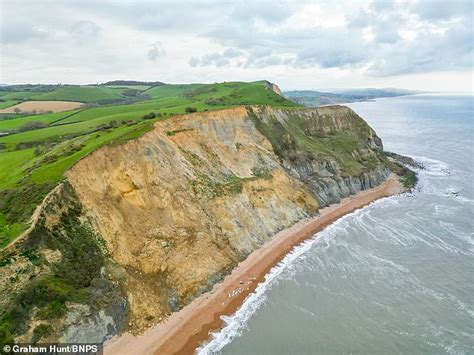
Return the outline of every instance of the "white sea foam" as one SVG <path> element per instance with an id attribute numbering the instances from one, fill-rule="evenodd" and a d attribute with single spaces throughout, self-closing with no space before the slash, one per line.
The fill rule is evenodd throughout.
<path id="1" fill-rule="evenodd" d="M 375 201 L 364 207 L 342 217 L 331 224 L 323 230 L 294 248 L 291 252 L 286 255 L 281 262 L 271 269 L 269 273 L 265 276 L 265 280 L 257 286 L 256 290 L 248 296 L 240 308 L 231 316 L 222 316 L 225 325 L 217 332 L 211 334 L 211 340 L 197 349 L 197 353 L 201 355 L 214 354 L 219 352 L 236 337 L 240 336 L 245 328 L 248 321 L 251 317 L 265 302 L 267 298 L 266 293 L 277 280 L 279 275 L 293 266 L 295 261 L 300 258 L 311 249 L 315 242 L 324 237 L 330 237 L 342 229 L 346 228 L 346 222 L 351 219 L 366 211 L 375 205 L 392 204 L 391 200 L 399 198 L 396 196 L 392 196 Z"/>
<path id="2" fill-rule="evenodd" d="M 439 187 L 429 178 L 451 178 L 456 177 L 457 171 L 450 169 L 449 165 L 442 161 L 422 156 L 412 155 L 408 156 L 424 166 L 424 169 L 419 169 L 410 167 L 411 169 L 416 171 L 419 179 L 416 189 L 419 192 L 430 194 L 442 197 L 447 197 L 455 199 L 460 203 L 474 204 L 474 200 L 468 198 L 462 195 L 463 191 L 459 187 L 452 185 L 447 188 L 445 187 Z"/>
<path id="3" fill-rule="evenodd" d="M 442 161 L 422 156 L 412 155 L 408 156 L 412 158 L 417 162 L 423 165 L 425 169 L 416 169 L 419 171 L 425 171 L 431 175 L 446 176 L 450 176 L 453 172 L 449 168 L 448 164 Z"/>

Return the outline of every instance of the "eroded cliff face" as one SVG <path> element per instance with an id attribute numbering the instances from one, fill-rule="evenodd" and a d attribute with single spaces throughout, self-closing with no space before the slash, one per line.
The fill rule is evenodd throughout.
<path id="1" fill-rule="evenodd" d="M 98 302 L 91 298 L 77 297 L 68 301 L 49 337 L 85 340 L 95 324 L 103 339 L 124 329 L 139 331 L 159 322 L 169 313 L 177 310 L 218 282 L 242 260 L 278 232 L 302 219 L 316 215 L 319 208 L 354 193 L 380 184 L 389 173 L 387 161 L 380 140 L 369 126 L 349 108 L 336 106 L 313 109 L 277 109 L 265 107 L 239 108 L 188 115 L 157 122 L 154 129 L 141 137 L 118 146 L 107 146 L 91 154 L 68 171 L 65 187 L 50 208 L 52 212 L 44 216 L 42 229 L 37 229 L 31 238 L 43 241 L 36 245 L 36 254 L 45 248 L 50 256 L 45 273 L 55 275 L 54 270 L 70 270 L 69 264 L 64 267 L 64 250 L 47 240 L 67 240 L 75 230 L 65 228 L 65 221 L 78 230 L 99 264 L 91 273 L 81 285 L 86 291 L 104 295 L 103 289 L 113 290 L 111 298 Z M 80 259 L 82 249 L 78 246 L 75 257 Z M 41 270 L 37 270 L 33 277 L 41 278 Z"/>
<path id="2" fill-rule="evenodd" d="M 278 231 L 316 212 L 318 203 L 303 183 L 288 175 L 279 163 L 270 143 L 255 127 L 245 108 L 239 108 L 175 118 L 157 123 L 154 130 L 139 139 L 121 146 L 101 149 L 79 163 L 68 172 L 68 178 L 98 232 L 105 240 L 114 259 L 127 270 L 130 276 L 128 291 L 131 310 L 131 322 L 137 327 L 141 328 L 190 301 L 218 281 L 251 252 L 268 240 Z"/>

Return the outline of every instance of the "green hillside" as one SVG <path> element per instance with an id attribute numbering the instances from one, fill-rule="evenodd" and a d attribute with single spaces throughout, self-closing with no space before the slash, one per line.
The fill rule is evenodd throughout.
<path id="1" fill-rule="evenodd" d="M 183 85 L 177 84 L 171 84 L 157 87 L 153 87 L 143 93 L 152 96 L 153 99 L 164 99 L 172 97 L 179 97 L 183 93 L 205 85 L 203 84 L 187 84 Z"/>
<path id="2" fill-rule="evenodd" d="M 151 129 L 154 121 L 193 111 L 215 110 L 240 105 L 268 105 L 276 107 L 297 107 L 298 105 L 278 95 L 267 88 L 267 82 L 248 83 L 235 82 L 211 84 L 167 85 L 152 87 L 145 86 L 142 91 L 126 86 L 109 87 L 105 86 L 67 86 L 27 87 L 22 91 L 15 87 L 15 95 L 26 95 L 39 90 L 47 91 L 33 97 L 37 100 L 64 100 L 90 102 L 120 98 L 137 92 L 148 95 L 151 99 L 130 104 L 109 105 L 49 114 L 24 116 L 20 115 L 0 115 L 0 153 L 0 247 L 5 246 L 14 239 L 27 227 L 27 223 L 34 209 L 57 183 L 63 179 L 63 173 L 77 161 L 102 145 L 110 143 L 119 143 L 136 137 Z"/>
<path id="3" fill-rule="evenodd" d="M 119 92 L 112 88 L 97 86 L 84 87 L 80 86 L 77 87 L 73 86 L 66 86 L 54 91 L 33 96 L 32 98 L 33 100 L 56 101 L 76 101 L 88 103 L 108 99 L 117 99 L 121 97 Z"/>
<path id="4" fill-rule="evenodd" d="M 38 100 L 43 101 L 72 101 L 102 105 L 137 102 L 153 99 L 147 95 L 141 93 L 153 87 L 149 85 L 90 85 L 86 86 L 68 85 L 13 85 L 15 86 L 0 87 L 0 104 L 2 108 L 10 106 L 22 101 Z"/>

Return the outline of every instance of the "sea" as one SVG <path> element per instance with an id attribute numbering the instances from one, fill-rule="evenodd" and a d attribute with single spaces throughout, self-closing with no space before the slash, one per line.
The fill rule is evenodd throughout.
<path id="1" fill-rule="evenodd" d="M 225 317 L 224 327 L 213 335 L 211 340 L 197 351 L 202 354 L 474 354 L 474 111 L 472 94 L 443 94 L 439 93 L 397 97 L 347 104 L 368 122 L 382 139 L 386 150 L 410 156 L 424 165 L 425 170 L 417 170 L 420 181 L 413 192 L 379 200 L 342 218 L 296 248 L 268 273 L 265 280 L 233 316 Z"/>

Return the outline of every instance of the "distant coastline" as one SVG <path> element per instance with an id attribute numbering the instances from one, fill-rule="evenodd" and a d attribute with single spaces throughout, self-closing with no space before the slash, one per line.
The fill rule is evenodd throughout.
<path id="1" fill-rule="evenodd" d="M 399 89 L 388 88 L 386 89 L 375 89 L 369 88 L 367 89 L 339 89 L 319 91 L 307 90 L 287 91 L 283 92 L 283 96 L 288 99 L 300 104 L 310 107 L 317 107 L 336 104 L 371 101 L 381 98 L 387 98 L 411 95 L 424 94 L 429 92 L 415 90 Z"/>

